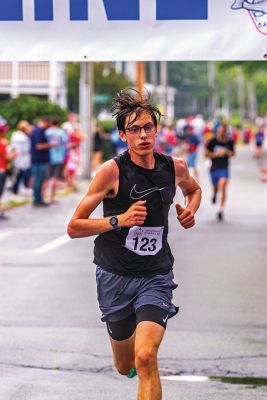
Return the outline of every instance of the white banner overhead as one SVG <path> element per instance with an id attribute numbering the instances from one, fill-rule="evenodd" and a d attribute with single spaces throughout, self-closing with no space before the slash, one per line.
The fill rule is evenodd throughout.
<path id="1" fill-rule="evenodd" d="M 72 61 L 167 60 L 261 60 L 267 57 L 267 0 L 70 0 L 0 0 L 0 61 L 39 61 L 43 60 Z"/>

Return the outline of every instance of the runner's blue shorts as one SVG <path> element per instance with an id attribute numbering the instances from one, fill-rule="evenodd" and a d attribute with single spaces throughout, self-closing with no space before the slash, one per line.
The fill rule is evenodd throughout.
<path id="1" fill-rule="evenodd" d="M 165 275 L 158 275 L 150 277 L 132 277 L 119 275 L 109 272 L 98 266 L 96 267 L 97 295 L 100 309 L 102 313 L 102 321 L 108 321 L 115 322 L 120 321 L 135 313 L 138 308 L 145 305 L 154 305 L 166 310 L 168 314 L 168 319 L 177 314 L 178 308 L 172 302 L 173 292 L 178 286 L 174 281 L 173 271 L 171 271 Z"/>
<path id="2" fill-rule="evenodd" d="M 211 178 L 213 185 L 217 185 L 220 179 L 229 179 L 230 176 L 229 171 L 228 169 L 218 169 L 210 172 Z"/>
<path id="3" fill-rule="evenodd" d="M 188 153 L 187 158 L 187 162 L 188 168 L 196 168 L 197 154 L 197 152 L 191 152 L 193 153 Z"/>

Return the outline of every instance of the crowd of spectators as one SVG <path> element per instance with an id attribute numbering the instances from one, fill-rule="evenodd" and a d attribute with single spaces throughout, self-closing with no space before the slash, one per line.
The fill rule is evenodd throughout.
<path id="1" fill-rule="evenodd" d="M 11 135 L 8 126 L 4 119 L 0 117 L 0 220 L 6 219 L 1 200 L 4 190 L 9 190 L 12 194 L 12 200 L 20 200 L 20 196 L 33 196 L 33 207 L 46 207 L 57 203 L 56 194 L 60 187 L 68 187 L 77 191 L 76 175 L 81 163 L 80 144 L 86 137 L 81 131 L 76 113 L 70 113 L 67 120 L 61 125 L 57 117 L 50 116 L 41 118 L 33 125 L 24 120 L 18 122 L 16 129 Z M 179 119 L 175 122 L 165 122 L 159 123 L 155 150 L 166 154 L 184 157 L 187 161 L 190 170 L 195 179 L 199 179 L 197 164 L 199 150 L 213 138 L 222 122 L 218 120 L 205 120 L 200 114 Z M 97 123 L 92 136 L 91 176 L 94 176 L 101 164 L 107 159 L 121 153 L 127 149 L 127 143 L 122 141 L 116 128 L 107 133 L 101 123 Z M 264 153 L 265 129 L 266 125 L 264 119 L 258 119 L 253 128 L 247 125 L 243 128 L 228 125 L 228 136 L 236 143 L 247 145 L 252 144 L 253 150 L 253 156 L 262 170 L 262 180 L 266 181 L 266 168 L 263 167 Z M 9 181 L 6 185 L 7 177 L 9 177 Z"/>
<path id="2" fill-rule="evenodd" d="M 46 116 L 41 118 L 33 125 L 24 120 L 19 121 L 14 132 L 9 133 L 9 127 L 4 119 L 0 117 L 0 220 L 4 220 L 8 218 L 4 212 L 4 208 L 1 201 L 5 189 L 12 193 L 11 199 L 19 202 L 21 193 L 25 196 L 32 196 L 32 203 L 34 207 L 46 207 L 57 203 L 56 195 L 57 191 L 60 187 L 68 187 L 77 190 L 76 177 L 80 164 L 80 142 L 85 139 L 85 135 L 81 133 L 76 117 L 70 113 L 69 120 L 60 125 L 59 117 L 53 116 Z M 9 176 L 8 185 L 6 183 Z"/>

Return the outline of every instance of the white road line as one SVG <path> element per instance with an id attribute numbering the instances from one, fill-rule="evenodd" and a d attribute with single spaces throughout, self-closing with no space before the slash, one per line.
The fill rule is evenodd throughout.
<path id="1" fill-rule="evenodd" d="M 36 249 L 32 250 L 32 253 L 37 254 L 43 254 L 55 249 L 63 245 L 71 240 L 69 236 L 66 234 L 59 237 L 54 240 L 49 242 L 42 246 Z"/>
<path id="2" fill-rule="evenodd" d="M 193 382 L 208 382 L 210 379 L 208 377 L 204 376 L 194 376 L 188 375 L 190 376 L 184 375 L 177 375 L 179 376 L 172 375 L 174 376 L 162 376 L 161 379 L 163 380 L 176 381 Z"/>
<path id="3" fill-rule="evenodd" d="M 7 238 L 11 236 L 12 234 L 12 232 L 10 231 L 6 231 L 8 232 L 4 232 L 0 233 L 0 240 L 6 239 Z"/>

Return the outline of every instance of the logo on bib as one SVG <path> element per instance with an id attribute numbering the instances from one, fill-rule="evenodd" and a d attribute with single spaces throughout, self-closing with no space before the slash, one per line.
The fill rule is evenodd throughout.
<path id="1" fill-rule="evenodd" d="M 232 10 L 242 10 L 240 9 L 246 10 L 249 14 L 254 23 L 254 24 L 259 32 L 265 35 L 267 35 L 267 0 L 235 0 L 231 7 Z"/>
<path id="2" fill-rule="evenodd" d="M 160 191 L 165 189 L 165 187 L 161 188 L 156 187 L 147 189 L 142 191 L 138 191 L 136 188 L 137 185 L 135 184 L 131 190 L 130 195 L 131 199 L 136 200 L 138 200 L 147 196 L 152 193 L 156 191 Z"/>

